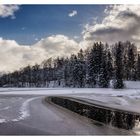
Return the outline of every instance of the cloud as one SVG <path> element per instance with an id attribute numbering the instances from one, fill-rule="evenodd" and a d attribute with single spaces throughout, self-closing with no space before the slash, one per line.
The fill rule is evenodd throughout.
<path id="1" fill-rule="evenodd" d="M 37 41 L 40 39 L 36 37 L 34 40 Z"/>
<path id="2" fill-rule="evenodd" d="M 79 49 L 78 47 L 78 43 L 75 41 L 71 39 L 70 40 L 67 36 L 61 35 L 54 35 L 50 36 L 44 39 L 42 39 L 31 47 L 38 49 L 37 48 L 42 50 L 47 53 L 45 54 L 50 57 L 61 56 L 68 56 L 73 53 L 74 53 Z"/>
<path id="3" fill-rule="evenodd" d="M 140 45 L 140 37 L 139 39 L 140 33 L 140 11 L 140 6 L 138 5 L 110 5 L 112 6 L 108 6 L 104 11 L 106 15 L 103 19 L 101 23 L 97 23 L 92 25 L 87 24 L 84 29 L 82 33 L 83 35 L 83 39 L 87 41 L 101 41 L 106 42 L 113 43 L 117 41 L 124 41 L 128 40 L 133 42 L 137 44 L 138 45 Z"/>
<path id="4" fill-rule="evenodd" d="M 79 49 L 78 45 L 74 40 L 70 39 L 66 36 L 62 35 L 53 35 L 42 39 L 35 44 L 30 46 L 26 45 L 19 45 L 16 41 L 12 40 L 6 40 L 2 38 L 0 38 L 0 71 L 13 71 L 19 69 L 28 65 L 28 64 L 33 65 L 36 63 L 40 63 L 45 59 L 49 58 L 50 57 L 64 56 L 68 56 L 72 53 L 76 53 Z"/>
<path id="5" fill-rule="evenodd" d="M 79 39 L 81 37 L 77 36 L 72 37 L 75 39 Z"/>
<path id="6" fill-rule="evenodd" d="M 77 11 L 75 10 L 74 10 L 67 15 L 70 17 L 72 17 L 77 15 Z"/>
<path id="7" fill-rule="evenodd" d="M 79 43 L 74 40 L 75 39 L 77 39 L 77 36 L 73 37 L 74 39 L 70 39 L 69 37 L 60 34 L 47 37 L 38 41 L 38 39 L 34 34 L 35 40 L 38 42 L 30 46 L 26 45 L 19 45 L 16 41 L 12 40 L 6 40 L 2 38 L 0 38 L 0 71 L 11 71 L 16 70 L 29 64 L 32 65 L 36 63 L 39 63 L 46 59 L 50 57 L 64 56 L 68 56 L 73 53 L 77 53 L 77 51 L 81 48 L 85 49 L 93 43 L 93 41 L 101 41 L 110 43 L 114 43 L 117 41 L 124 41 L 129 40 L 133 42 L 138 46 L 140 46 L 140 11 L 140 6 L 138 5 L 112 5 L 107 7 L 104 11 L 105 12 L 105 16 L 99 24 L 96 19 L 96 21 L 89 24 L 86 24 L 83 30 L 82 34 L 83 38 Z M 71 11 L 73 12 L 68 15 L 71 17 L 77 14 L 77 12 Z M 95 21 L 95 19 L 92 20 Z"/>
<path id="8" fill-rule="evenodd" d="M 22 27 L 21 30 L 25 30 L 26 28 L 27 27 Z"/>
<path id="9" fill-rule="evenodd" d="M 0 17 L 4 18 L 9 17 L 11 17 L 13 20 L 15 17 L 15 15 L 14 15 L 17 10 L 19 10 L 19 6 L 17 5 L 0 5 Z"/>

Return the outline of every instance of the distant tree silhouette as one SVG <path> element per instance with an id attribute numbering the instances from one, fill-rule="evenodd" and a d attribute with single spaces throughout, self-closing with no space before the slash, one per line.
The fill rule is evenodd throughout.
<path id="1" fill-rule="evenodd" d="M 40 64 L 36 64 L 32 66 L 29 65 L 19 70 L 9 73 L 1 75 L 0 80 L 0 86 L 3 87 L 47 87 L 52 86 L 75 87 L 97 87 L 106 88 L 110 86 L 110 81 L 113 80 L 114 82 L 114 88 L 124 88 L 123 80 L 140 80 L 140 55 L 137 50 L 137 48 L 132 42 L 126 41 L 128 42 L 118 42 L 114 45 L 104 44 L 100 42 L 96 42 L 91 46 L 85 50 L 80 49 L 77 54 L 73 54 L 69 57 L 47 58 L 49 59 L 45 60 Z"/>

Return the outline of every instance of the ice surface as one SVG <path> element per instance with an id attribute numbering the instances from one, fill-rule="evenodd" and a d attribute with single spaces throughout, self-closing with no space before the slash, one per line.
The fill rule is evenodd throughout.
<path id="1" fill-rule="evenodd" d="M 30 116 L 29 105 L 30 102 L 38 98 L 39 97 L 33 97 L 35 98 L 31 98 L 27 100 L 24 102 L 23 103 L 21 106 L 19 112 L 20 114 L 17 118 L 10 120 L 14 122 L 18 121 L 23 120 L 28 117 Z"/>
<path id="2" fill-rule="evenodd" d="M 18 97 L 14 97 L 4 96 L 6 97 L 1 97 L 0 100 L 2 104 L 0 106 L 0 123 L 16 122 L 22 120 L 23 120 L 30 116 L 30 110 L 29 106 L 30 102 L 38 98 L 41 98 L 39 97 L 34 97 L 24 98 Z"/>

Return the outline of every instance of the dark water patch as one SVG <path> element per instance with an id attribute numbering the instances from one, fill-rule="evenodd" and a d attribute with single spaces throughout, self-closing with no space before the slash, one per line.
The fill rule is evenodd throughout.
<path id="1" fill-rule="evenodd" d="M 123 97 L 123 95 L 117 95 L 117 97 Z"/>
<path id="2" fill-rule="evenodd" d="M 140 114 L 126 111 L 123 111 L 115 109 L 105 107 L 92 104 L 80 101 L 79 101 L 76 99 L 67 98 L 63 97 L 49 97 L 50 100 L 54 103 L 70 110 L 81 115 L 89 118 L 94 120 L 108 125 L 112 125 L 112 126 L 128 130 L 134 129 L 133 128 L 138 126 L 138 124 L 140 121 Z"/>

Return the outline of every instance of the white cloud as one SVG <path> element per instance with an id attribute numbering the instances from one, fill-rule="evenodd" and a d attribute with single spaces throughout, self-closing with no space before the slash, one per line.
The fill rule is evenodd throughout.
<path id="1" fill-rule="evenodd" d="M 40 39 L 36 37 L 34 40 L 37 41 Z"/>
<path id="2" fill-rule="evenodd" d="M 74 10 L 67 15 L 70 17 L 72 17 L 77 15 L 77 11 L 75 10 Z"/>
<path id="3" fill-rule="evenodd" d="M 33 64 L 42 62 L 45 58 L 46 59 L 50 57 L 63 56 L 68 56 L 73 53 L 76 53 L 81 48 L 85 49 L 86 48 L 94 42 L 92 41 L 101 41 L 105 42 L 114 43 L 117 41 L 122 41 L 129 40 L 135 42 L 139 47 L 140 43 L 140 10 L 140 6 L 134 5 L 114 5 L 106 8 L 105 11 L 106 16 L 103 19 L 101 23 L 93 22 L 89 24 L 86 24 L 84 29 L 82 33 L 83 37 L 83 41 L 82 39 L 78 44 L 75 40 L 63 35 L 57 34 L 59 35 L 53 35 L 40 40 L 37 43 L 30 46 L 24 45 L 19 45 L 16 41 L 12 40 L 6 40 L 2 38 L 0 38 L 0 71 L 11 71 L 16 70 L 29 64 L 33 65 Z M 72 11 L 71 16 L 71 17 L 75 15 Z M 36 41 L 39 39 L 34 35 Z M 77 37 L 78 36 L 73 37 L 76 39 Z M 95 21 L 95 19 L 92 20 Z"/>
<path id="4" fill-rule="evenodd" d="M 108 7 L 104 10 L 104 11 L 106 15 L 103 19 L 101 23 L 98 23 L 90 25 L 88 24 L 86 25 L 84 30 L 83 31 L 83 39 L 87 41 L 102 41 L 106 42 L 113 43 L 117 41 L 124 41 L 128 40 L 134 42 L 139 45 L 140 45 L 140 37 L 139 39 L 140 33 L 140 11 L 140 6 L 138 5 L 112 5 Z"/>
<path id="5" fill-rule="evenodd" d="M 21 30 L 25 30 L 26 28 L 27 27 L 22 27 Z"/>
<path id="6" fill-rule="evenodd" d="M 79 39 L 81 37 L 77 36 L 72 37 L 75 39 Z"/>
<path id="7" fill-rule="evenodd" d="M 33 65 L 33 64 L 42 62 L 45 58 L 46 59 L 50 57 L 63 56 L 68 56 L 72 53 L 74 53 L 78 51 L 79 49 L 78 44 L 73 40 L 63 35 L 55 35 L 42 39 L 35 44 L 31 46 L 23 45 L 19 45 L 16 41 L 12 40 L 6 40 L 2 38 L 0 38 L 0 71 L 13 71 L 19 69 L 19 68 L 27 66 L 28 64 Z"/>
<path id="8" fill-rule="evenodd" d="M 13 19 L 15 19 L 15 17 L 14 13 L 18 10 L 19 10 L 19 6 L 17 5 L 0 5 L 0 17 L 5 18 L 5 17 L 9 17 L 9 16 Z"/>
<path id="9" fill-rule="evenodd" d="M 50 36 L 46 38 L 41 40 L 32 46 L 33 48 L 37 48 L 42 49 L 45 53 L 46 51 L 47 56 L 52 57 L 59 56 L 57 55 L 62 56 L 68 56 L 72 53 L 74 53 L 79 49 L 78 47 L 78 43 L 73 40 L 68 38 L 67 36 L 61 35 L 53 35 L 51 36 Z"/>

